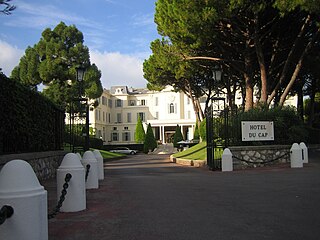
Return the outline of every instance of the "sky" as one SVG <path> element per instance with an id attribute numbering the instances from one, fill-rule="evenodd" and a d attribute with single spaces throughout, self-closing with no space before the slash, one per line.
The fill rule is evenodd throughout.
<path id="1" fill-rule="evenodd" d="M 41 37 L 41 34 L 47 27 L 52 29 L 62 21 L 67 25 L 74 25 L 84 34 L 84 44 L 90 49 L 90 59 L 91 63 L 95 63 L 102 72 L 101 80 L 103 87 L 108 89 L 112 86 L 123 85 L 130 87 L 137 88 L 146 87 L 147 82 L 143 77 L 143 61 L 151 55 L 150 43 L 159 37 L 154 19 L 155 5 L 156 0 L 53 0 L 12 0 L 11 3 L 17 7 L 10 15 L 0 14 L 0 67 L 7 76 L 10 76 L 12 69 L 17 66 L 27 47 L 38 43 Z"/>

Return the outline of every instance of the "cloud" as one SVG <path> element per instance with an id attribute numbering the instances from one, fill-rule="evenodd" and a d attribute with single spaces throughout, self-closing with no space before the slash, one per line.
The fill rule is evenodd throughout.
<path id="1" fill-rule="evenodd" d="M 148 57 L 145 55 L 148 53 L 142 53 L 135 55 L 128 55 L 122 54 L 118 52 L 105 52 L 91 51 L 90 54 L 91 58 L 91 62 L 96 64 L 103 74 L 101 79 L 103 87 L 108 89 L 112 86 L 123 85 L 130 87 L 146 87 L 147 81 L 143 77 L 143 65 L 144 57 Z"/>
<path id="2" fill-rule="evenodd" d="M 132 25 L 140 27 L 149 26 L 154 27 L 155 23 L 154 22 L 154 14 L 152 13 L 148 14 L 139 14 L 141 15 L 136 14 L 132 16 Z"/>
<path id="3" fill-rule="evenodd" d="M 12 71 L 14 67 L 18 65 L 21 57 L 23 56 L 24 52 L 23 50 L 19 49 L 16 47 L 12 46 L 8 43 L 4 41 L 0 40 L 0 50 L 1 48 L 0 55 L 0 68 L 2 68 L 3 73 L 4 73 L 8 76 L 10 76 Z"/>

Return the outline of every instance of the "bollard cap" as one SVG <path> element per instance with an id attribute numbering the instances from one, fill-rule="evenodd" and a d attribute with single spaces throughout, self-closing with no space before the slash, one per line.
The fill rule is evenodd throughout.
<path id="1" fill-rule="evenodd" d="M 59 165 L 59 169 L 83 169 L 83 167 L 77 154 L 73 153 L 69 153 L 65 155 L 62 161 L 60 167 Z"/>
<path id="2" fill-rule="evenodd" d="M 44 188 L 40 184 L 36 175 L 30 164 L 23 160 L 12 160 L 4 165 L 0 173 L 0 198 L 5 197 L 12 195 L 26 195 L 38 194 L 38 192 L 43 192 Z"/>
<path id="3" fill-rule="evenodd" d="M 96 159 L 99 160 L 103 160 L 103 158 L 99 150 L 94 150 L 93 153 Z"/>
<path id="4" fill-rule="evenodd" d="M 301 149 L 298 143 L 293 143 L 291 148 L 290 151 L 295 150 L 300 150 Z"/>
<path id="5" fill-rule="evenodd" d="M 307 148 L 306 144 L 303 142 L 302 142 L 299 144 L 301 148 Z"/>
<path id="6" fill-rule="evenodd" d="M 223 155 L 230 156 L 228 155 L 232 156 L 232 154 L 229 148 L 225 148 L 223 152 Z"/>
<path id="7" fill-rule="evenodd" d="M 83 156 L 82 161 L 85 162 L 97 162 L 97 160 L 95 156 L 92 151 L 86 151 Z"/>

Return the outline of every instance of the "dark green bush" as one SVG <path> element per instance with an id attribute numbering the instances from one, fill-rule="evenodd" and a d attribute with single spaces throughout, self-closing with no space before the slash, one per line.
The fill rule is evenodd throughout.
<path id="1" fill-rule="evenodd" d="M 180 126 L 178 125 L 177 124 L 175 131 L 173 142 L 174 147 L 179 147 L 178 141 L 179 142 L 184 140 L 183 137 Z"/>
<path id="2" fill-rule="evenodd" d="M 37 92 L 31 90 L 15 81 L 9 79 L 2 74 L 0 74 L 0 107 L 0 154 L 8 153 L 29 152 L 55 150 L 62 148 L 64 127 L 64 112 L 47 99 Z"/>
<path id="3" fill-rule="evenodd" d="M 157 143 L 154 136 L 152 128 L 150 124 L 149 122 L 145 138 L 144 145 L 144 153 L 148 153 L 150 149 L 151 152 L 152 151 L 157 147 Z"/>
<path id="4" fill-rule="evenodd" d="M 277 108 L 279 107 L 270 109 L 264 108 L 259 108 L 253 109 L 249 111 L 240 113 L 236 116 L 232 117 L 229 126 L 229 131 L 232 135 L 231 142 L 229 142 L 233 145 L 252 145 L 275 144 L 291 144 L 294 142 L 298 142 L 298 143 L 302 141 L 307 142 L 308 138 L 308 133 L 304 124 L 293 107 L 289 107 Z M 274 121 L 274 141 L 262 141 L 242 142 L 241 137 L 241 121 Z"/>

